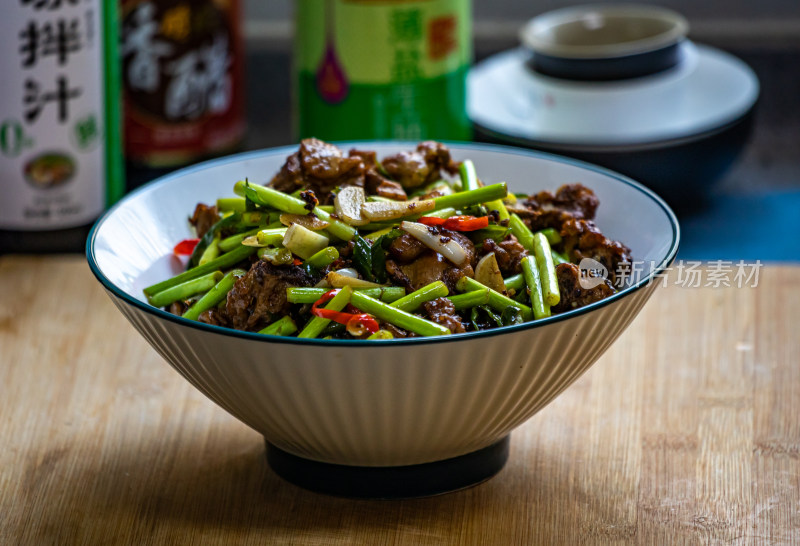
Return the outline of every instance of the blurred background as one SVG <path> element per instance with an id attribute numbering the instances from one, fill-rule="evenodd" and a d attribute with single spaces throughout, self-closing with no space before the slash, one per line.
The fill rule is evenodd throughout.
<path id="1" fill-rule="evenodd" d="M 693 37 L 699 40 L 733 44 L 740 41 L 756 42 L 760 45 L 785 45 L 786 41 L 800 42 L 800 4 L 793 0 L 765 0 L 756 2 L 748 0 L 665 0 L 657 2 L 641 1 L 637 3 L 659 5 L 680 12 L 690 20 Z M 476 43 L 493 43 L 507 46 L 515 42 L 516 32 L 524 21 L 540 13 L 554 9 L 581 4 L 600 4 L 608 2 L 573 2 L 566 0 L 544 0 L 533 2 L 514 0 L 474 0 L 473 6 Z M 273 45 L 290 44 L 292 32 L 292 0 L 244 0 L 245 32 L 249 41 L 272 42 Z"/>
<path id="2" fill-rule="evenodd" d="M 751 67 L 760 81 L 761 91 L 748 141 L 742 153 L 729 170 L 712 186 L 710 203 L 699 211 L 680 214 L 684 237 L 680 256 L 685 259 L 799 260 L 800 240 L 796 235 L 800 230 L 800 67 L 800 2 L 793 0 L 664 0 L 657 2 L 644 2 L 673 9 L 686 17 L 690 25 L 689 39 L 732 53 Z M 293 4 L 290 0 L 244 0 L 245 21 L 243 29 L 247 47 L 247 109 L 250 125 L 245 146 L 252 148 L 284 144 L 291 141 L 291 81 L 290 66 L 293 32 L 292 18 Z M 513 0 L 474 0 L 473 5 L 474 59 L 479 62 L 497 53 L 519 45 L 518 32 L 527 19 L 553 9 L 592 2 L 571 2 L 567 0 L 543 0 L 536 2 Z"/>
<path id="3" fill-rule="evenodd" d="M 88 0 L 80 4 L 43 0 L 16 4 L 4 21 L 3 43 L 16 54 L 4 58 L 5 80 L 0 82 L 3 126 L 0 169 L 15 199 L 0 202 L 0 252 L 80 251 L 93 218 L 120 195 L 179 167 L 227 153 L 293 144 L 302 136 L 314 135 L 333 140 L 384 138 L 498 141 L 497 132 L 473 131 L 465 107 L 463 77 L 519 48 L 519 31 L 528 20 L 549 11 L 593 2 L 497 0 L 366 1 L 322 0 L 121 0 L 119 4 Z M 669 184 L 665 197 L 679 213 L 683 230 L 682 259 L 798 260 L 800 245 L 800 137 L 800 3 L 796 0 L 669 0 L 641 2 L 670 9 L 689 20 L 689 39 L 733 72 L 754 83 L 747 115 L 735 114 L 736 131 L 729 131 L 721 121 L 713 130 L 726 129 L 725 138 L 713 140 L 699 130 L 670 140 L 712 140 L 718 157 L 688 141 L 678 157 L 653 155 L 643 158 L 644 169 L 630 171 L 596 160 L 653 186 L 656 173 Z M 721 95 L 737 92 L 718 85 L 703 98 L 710 109 Z M 516 82 L 544 81 L 530 70 Z M 120 85 L 125 114 L 116 117 Z M 530 103 L 530 89 L 516 90 L 517 96 Z M 630 160 L 628 150 L 615 150 L 618 160 Z M 102 27 L 105 43 L 91 38 Z M 624 123 L 611 116 L 609 131 Z M 87 87 L 69 85 L 83 77 Z M 484 102 L 501 103 L 500 93 Z M 111 139 L 124 126 L 124 139 Z M 98 91 L 105 84 L 107 105 Z M 433 90 L 432 80 L 448 82 Z M 51 154 L 62 147 L 71 154 Z M 35 154 L 40 166 L 26 159 Z M 593 155 L 574 155 L 594 162 Z M 66 185 L 78 172 L 79 181 Z M 615 105 L 623 113 L 628 104 Z"/>

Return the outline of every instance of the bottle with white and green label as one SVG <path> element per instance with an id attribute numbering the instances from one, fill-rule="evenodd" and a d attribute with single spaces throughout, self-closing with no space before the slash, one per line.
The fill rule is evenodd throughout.
<path id="1" fill-rule="evenodd" d="M 377 139 L 408 139 L 470 140 L 472 133 L 466 111 L 466 75 L 472 57 L 471 36 L 471 5 L 469 0 L 297 0 L 295 25 L 295 130 L 300 139 L 313 136 L 326 140 Z"/>
<path id="2" fill-rule="evenodd" d="M 111 204 L 121 197 L 124 187 L 120 124 L 120 94 L 117 49 L 117 2 L 96 0 L 6 0 L 0 25 L 0 48 L 4 53 L 0 65 L 3 76 L 0 80 L 0 246 L 0 252 L 81 251 L 91 223 Z"/>

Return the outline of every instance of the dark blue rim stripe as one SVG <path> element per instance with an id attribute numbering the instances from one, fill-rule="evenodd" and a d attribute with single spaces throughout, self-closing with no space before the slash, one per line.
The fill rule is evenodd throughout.
<path id="1" fill-rule="evenodd" d="M 646 195 L 660 207 L 669 220 L 672 228 L 672 241 L 668 252 L 656 268 L 634 285 L 628 287 L 605 299 L 583 307 L 557 315 L 518 325 L 506 326 L 483 331 L 432 337 L 424 337 L 375 341 L 331 339 L 300 339 L 292 337 L 269 336 L 206 324 L 182 318 L 138 300 L 116 286 L 100 271 L 94 252 L 95 241 L 99 228 L 117 209 L 134 196 L 192 172 L 266 155 L 287 155 L 296 151 L 298 145 L 293 145 L 242 153 L 208 161 L 182 169 L 154 180 L 129 194 L 100 217 L 92 228 L 86 243 L 86 254 L 91 271 L 108 291 L 126 303 L 158 318 L 165 319 L 179 325 L 213 333 L 269 343 L 283 343 L 299 345 L 345 346 L 350 347 L 373 348 L 378 345 L 406 345 L 449 342 L 506 334 L 536 328 L 568 319 L 614 303 L 640 289 L 647 286 L 654 277 L 665 270 L 673 261 L 678 251 L 680 230 L 676 216 L 665 202 L 655 193 L 632 179 L 610 170 L 588 163 L 543 152 L 519 149 L 507 146 L 448 141 L 447 145 L 460 150 L 478 150 L 539 158 L 575 166 L 605 175 L 631 187 Z M 364 147 L 375 145 L 392 145 L 414 147 L 417 141 L 376 141 L 334 142 L 338 145 Z"/>

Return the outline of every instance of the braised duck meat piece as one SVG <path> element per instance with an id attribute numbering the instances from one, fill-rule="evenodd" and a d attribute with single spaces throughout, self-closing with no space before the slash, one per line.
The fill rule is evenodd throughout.
<path id="1" fill-rule="evenodd" d="M 291 193 L 301 188 L 313 190 L 323 204 L 330 202 L 332 198 L 331 193 L 337 186 L 352 185 L 363 187 L 366 167 L 362 157 L 357 155 L 345 156 L 340 149 L 335 146 L 314 138 L 302 140 L 298 152 L 289 156 L 279 172 L 274 176 L 270 183 L 273 188 L 287 193 Z"/>
<path id="2" fill-rule="evenodd" d="M 294 286 L 309 286 L 314 283 L 302 267 L 290 265 L 275 266 L 264 260 L 257 260 L 246 274 L 237 280 L 227 297 L 226 311 L 233 328 L 244 330 L 259 330 L 268 324 L 274 315 L 283 315 L 288 313 L 290 305 L 286 296 L 286 288 Z"/>
<path id="3" fill-rule="evenodd" d="M 304 186 L 305 180 L 301 160 L 300 150 L 287 157 L 286 161 L 277 174 L 275 174 L 269 183 L 270 186 L 279 191 L 287 193 L 291 193 Z"/>
<path id="4" fill-rule="evenodd" d="M 270 183 L 273 188 L 288 193 L 304 188 L 312 189 L 323 204 L 330 204 L 334 198 L 332 192 L 336 187 L 347 186 L 355 186 L 364 187 L 367 194 L 380 196 L 396 200 L 407 200 L 407 195 L 400 184 L 387 178 L 379 173 L 376 152 L 353 149 L 345 156 L 337 147 L 311 137 L 302 141 L 298 152 L 288 157 L 286 162 Z"/>
<path id="5" fill-rule="evenodd" d="M 455 291 L 455 285 L 459 279 L 465 275 L 474 277 L 473 265 L 476 260 L 475 248 L 470 239 L 463 234 L 435 227 L 430 227 L 427 229 L 435 231 L 444 238 L 454 240 L 465 250 L 467 257 L 465 265 L 458 267 L 440 254 L 430 249 L 408 234 L 404 234 L 393 241 L 389 249 L 389 256 L 386 262 L 386 271 L 394 281 L 410 290 L 415 290 L 438 280 L 444 281 L 451 293 Z"/>
<path id="6" fill-rule="evenodd" d="M 540 207 L 545 210 L 549 210 L 558 209 L 570 213 L 574 218 L 593 219 L 600 202 L 592 190 L 580 184 L 563 184 L 556 192 L 554 196 L 550 191 L 543 191 L 534 195 L 533 200 L 539 203 Z"/>
<path id="7" fill-rule="evenodd" d="M 521 273 L 521 259 L 528 255 L 527 251 L 512 234 L 499 243 L 490 238 L 486 239 L 483 244 L 481 255 L 485 255 L 491 252 L 495 252 L 495 257 L 501 272 L 505 276 Z"/>
<path id="8" fill-rule="evenodd" d="M 438 298 L 422 304 L 422 308 L 430 320 L 448 328 L 453 333 L 462 333 L 467 331 L 462 323 L 460 318 L 457 314 L 453 303 L 448 298 Z"/>
<path id="9" fill-rule="evenodd" d="M 579 267 L 572 263 L 561 263 L 556 268 L 556 273 L 558 281 L 560 296 L 559 304 L 551 309 L 553 313 L 558 313 L 567 311 L 590 304 L 603 299 L 615 293 L 615 290 L 610 281 L 605 279 L 597 285 L 590 288 L 586 288 L 582 287 L 580 282 L 581 276 Z"/>
<path id="10" fill-rule="evenodd" d="M 468 265 L 463 268 L 456 267 L 441 255 L 431 250 L 427 251 L 413 261 L 407 264 L 400 264 L 391 259 L 386 259 L 386 271 L 394 282 L 410 291 L 416 290 L 438 280 L 442 280 L 451 292 L 455 293 L 455 286 L 459 279 L 465 275 L 472 277 L 474 274 L 472 266 Z"/>
<path id="11" fill-rule="evenodd" d="M 174 315 L 182 316 L 188 308 L 185 302 L 181 301 L 177 301 L 170 304 L 167 308 L 168 312 Z"/>
<path id="12" fill-rule="evenodd" d="M 433 177 L 430 169 L 422 155 L 415 151 L 403 151 L 384 159 L 382 164 L 386 172 L 393 178 L 400 183 L 404 189 L 413 189 L 423 185 L 428 181 L 429 177 Z"/>
<path id="13" fill-rule="evenodd" d="M 374 170 L 370 169 L 365 174 L 365 190 L 368 195 L 374 195 L 398 201 L 406 201 L 408 198 L 406 193 L 402 186 L 397 182 L 392 181 L 384 177 Z"/>
<path id="14" fill-rule="evenodd" d="M 444 144 L 434 141 L 424 141 L 417 145 L 417 151 L 422 154 L 426 162 L 431 170 L 436 171 L 440 176 L 443 171 L 449 174 L 458 174 L 459 163 L 453 161 L 449 150 Z M 436 181 L 432 179 L 430 182 Z"/>
<path id="15" fill-rule="evenodd" d="M 199 314 L 198 321 L 200 322 L 217 326 L 226 327 L 230 327 L 230 321 L 226 312 L 225 309 L 213 308 Z"/>
<path id="16" fill-rule="evenodd" d="M 593 222 L 585 220 L 573 219 L 564 222 L 561 231 L 562 240 L 561 247 L 571 262 L 579 263 L 583 258 L 590 258 L 602 264 L 607 269 L 609 277 L 612 283 L 616 283 L 618 275 L 626 276 L 632 261 L 631 250 L 621 243 L 610 239 L 604 236 Z"/>
<path id="17" fill-rule="evenodd" d="M 354 148 L 350 149 L 348 153 L 349 157 L 356 157 L 361 159 L 364 164 L 366 168 L 376 168 L 378 162 L 377 158 L 377 154 L 375 151 L 367 150 L 359 150 Z"/>
<path id="18" fill-rule="evenodd" d="M 391 256 L 403 263 L 408 263 L 416 259 L 429 248 L 417 239 L 408 234 L 403 234 L 392 241 L 388 249 Z"/>
<path id="19" fill-rule="evenodd" d="M 397 338 L 418 337 L 417 334 L 413 333 L 389 323 L 385 323 L 382 328 L 388 331 L 392 334 L 393 338 Z"/>
<path id="20" fill-rule="evenodd" d="M 196 231 L 197 237 L 202 238 L 214 224 L 220 220 L 220 218 L 216 206 L 209 206 L 202 203 L 198 203 L 190 220 Z"/>
<path id="21" fill-rule="evenodd" d="M 350 157 L 360 157 L 365 164 L 364 183 L 365 192 L 369 195 L 375 195 L 395 200 L 404 201 L 408 199 L 407 195 L 402 186 L 398 183 L 388 179 L 380 173 L 376 152 L 351 149 L 349 152 Z"/>
<path id="22" fill-rule="evenodd" d="M 376 195 L 390 199 L 404 201 L 408 199 L 407 195 L 403 188 L 399 183 L 392 181 L 380 174 L 378 167 L 377 154 L 373 151 L 364 151 L 355 149 L 351 149 L 348 154 L 352 157 L 360 157 L 364 163 L 366 168 L 364 178 L 364 186 L 365 190 L 368 195 Z"/>
<path id="23" fill-rule="evenodd" d="M 522 203 L 522 207 L 513 209 L 534 232 L 547 228 L 553 228 L 560 231 L 564 222 L 571 219 L 585 219 L 590 220 L 594 218 L 599 201 L 592 190 L 580 184 L 568 184 L 560 187 L 555 194 L 548 191 L 542 191 L 530 197 Z"/>
<path id="24" fill-rule="evenodd" d="M 458 164 L 453 161 L 448 148 L 441 143 L 430 141 L 419 143 L 415 151 L 406 151 L 384 158 L 382 165 L 388 175 L 402 185 L 406 190 L 416 188 L 439 180 L 444 172 L 454 175 L 458 170 Z"/>

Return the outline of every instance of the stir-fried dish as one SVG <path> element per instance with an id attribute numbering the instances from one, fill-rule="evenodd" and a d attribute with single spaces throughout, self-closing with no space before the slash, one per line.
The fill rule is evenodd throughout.
<path id="1" fill-rule="evenodd" d="M 143 290 L 151 304 L 191 320 L 250 332 L 306 338 L 383 339 L 456 334 L 537 320 L 590 304 L 614 294 L 616 277 L 632 263 L 628 247 L 605 237 L 593 222 L 599 202 L 592 190 L 576 183 L 563 185 L 553 194 L 549 190 L 526 196 L 510 193 L 505 183 L 483 184 L 471 161 L 455 162 L 445 145 L 427 140 L 415 148 L 379 159 L 374 151 L 351 150 L 347 153 L 318 139 L 305 139 L 267 185 L 238 180 L 232 189 L 236 197 L 222 197 L 213 205 L 199 203 L 190 219 L 198 238 L 177 242 L 174 253 L 189 256 L 186 271 Z M 586 284 L 577 264 L 588 258 L 602 265 L 607 275 Z"/>

